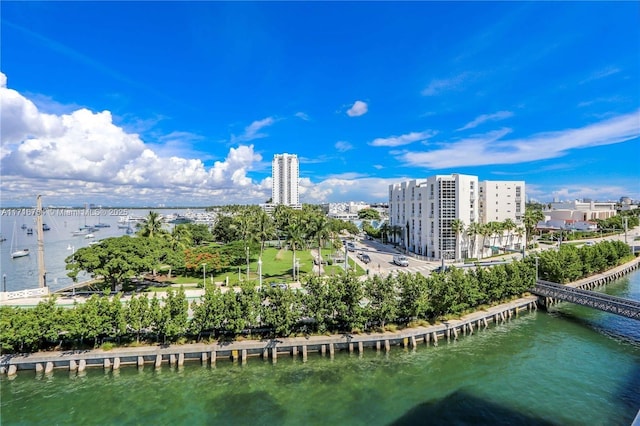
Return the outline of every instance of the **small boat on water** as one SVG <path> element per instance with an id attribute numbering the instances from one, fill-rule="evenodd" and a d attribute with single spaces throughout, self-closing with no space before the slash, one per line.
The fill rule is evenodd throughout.
<path id="1" fill-rule="evenodd" d="M 28 228 L 26 232 L 28 236 L 29 235 L 33 235 L 33 228 Z"/>
<path id="2" fill-rule="evenodd" d="M 102 223 L 97 223 L 93 226 L 96 228 L 107 228 L 112 226 L 110 224 Z"/>
<path id="3" fill-rule="evenodd" d="M 86 229 L 78 229 L 80 230 L 73 231 L 72 234 L 74 236 L 81 236 L 89 234 L 89 231 Z"/>
<path id="4" fill-rule="evenodd" d="M 25 247 L 25 249 L 14 251 L 11 254 L 11 259 L 16 258 L 28 256 L 30 254 L 29 249 L 26 249 Z"/>
<path id="5" fill-rule="evenodd" d="M 95 235 L 91 233 L 90 233 L 84 236 L 86 237 L 83 238 L 88 239 L 95 238 Z"/>
<path id="6" fill-rule="evenodd" d="M 11 257 L 12 259 L 16 258 L 25 257 L 29 255 L 30 254 L 29 249 L 22 249 L 20 250 L 16 249 L 17 242 L 16 239 L 17 237 L 16 226 L 14 221 L 14 231 L 12 235 L 11 248 Z"/>
<path id="7" fill-rule="evenodd" d="M 43 231 L 47 231 L 51 230 L 50 226 L 49 226 L 45 223 L 43 223 L 42 228 L 43 226 Z"/>
<path id="8" fill-rule="evenodd" d="M 27 225 L 26 224 L 22 224 L 21 227 L 21 229 L 25 230 L 26 228 L 27 230 Z"/>

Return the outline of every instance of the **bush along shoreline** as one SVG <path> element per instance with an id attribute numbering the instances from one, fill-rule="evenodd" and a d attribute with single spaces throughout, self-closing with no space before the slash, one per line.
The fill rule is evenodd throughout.
<path id="1" fill-rule="evenodd" d="M 61 350 L 176 343 L 225 341 L 321 334 L 376 332 L 389 331 L 456 318 L 464 314 L 522 296 L 534 285 L 536 274 L 535 256 L 510 263 L 466 270 L 453 268 L 443 273 L 434 273 L 426 277 L 420 274 L 391 274 L 385 277 L 374 276 L 362 281 L 352 273 L 326 277 L 306 277 L 303 281 L 303 291 L 268 287 L 260 289 L 250 282 L 238 291 L 221 292 L 218 287 L 208 287 L 200 300 L 188 303 L 183 289 L 169 290 L 165 297 L 138 295 L 124 303 L 120 294 L 113 297 L 93 295 L 83 303 L 66 308 L 55 305 L 55 295 L 31 309 L 5 306 L 0 307 L 0 340 L 3 354 Z M 558 251 L 550 250 L 537 254 L 539 279 L 566 283 L 603 272 L 633 259 L 629 246 L 621 242 L 604 241 L 593 246 L 561 246 Z"/>

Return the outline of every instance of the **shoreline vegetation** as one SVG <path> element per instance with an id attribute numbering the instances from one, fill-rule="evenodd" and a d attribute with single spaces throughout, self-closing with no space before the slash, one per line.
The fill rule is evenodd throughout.
<path id="1" fill-rule="evenodd" d="M 533 286 L 537 273 L 540 279 L 566 283 L 607 271 L 635 258 L 626 243 L 605 241 L 592 246 L 563 246 L 557 251 L 547 251 L 537 254 L 538 270 L 533 256 L 507 264 L 465 271 L 455 268 L 426 277 L 419 274 L 392 274 L 383 278 L 376 275 L 363 281 L 353 274 L 303 278 L 302 291 L 272 287 L 258 289 L 255 282 L 249 282 L 238 291 L 221 292 L 217 287 L 207 286 L 201 299 L 189 305 L 183 289 L 169 290 L 165 299 L 143 295 L 132 297 L 128 304 L 122 304 L 121 295 L 113 297 L 92 296 L 82 303 L 66 309 L 55 304 L 55 295 L 31 309 L 5 306 L 0 307 L 0 339 L 3 354 L 33 353 L 100 349 L 155 347 L 171 344 L 230 344 L 234 342 L 297 337 L 304 340 L 314 336 L 363 336 L 367 333 L 403 332 L 412 328 L 439 325 L 472 313 L 485 311 L 493 306 L 522 297 Z"/>

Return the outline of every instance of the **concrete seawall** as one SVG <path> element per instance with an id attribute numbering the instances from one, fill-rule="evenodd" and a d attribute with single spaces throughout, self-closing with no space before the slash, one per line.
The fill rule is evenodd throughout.
<path id="1" fill-rule="evenodd" d="M 389 352 L 392 346 L 400 346 L 406 348 L 416 348 L 419 344 L 437 346 L 439 342 L 454 340 L 465 335 L 476 333 L 492 324 L 504 323 L 517 316 L 522 312 L 536 310 L 536 296 L 529 296 L 467 315 L 461 319 L 445 321 L 433 326 L 409 328 L 396 332 L 336 335 L 237 341 L 211 344 L 163 345 L 121 348 L 105 351 L 100 349 L 75 351 L 43 352 L 27 354 L 3 355 L 0 359 L 0 373 L 14 376 L 20 371 L 34 371 L 38 374 L 51 372 L 55 369 L 61 369 L 80 372 L 90 367 L 98 367 L 113 371 L 125 365 L 134 365 L 140 368 L 147 366 L 159 368 L 163 365 L 182 365 L 187 361 L 197 361 L 203 364 L 214 364 L 219 360 L 246 363 L 249 357 L 260 357 L 277 362 L 278 356 L 291 356 L 301 358 L 305 362 L 311 353 L 333 357 L 336 351 L 347 351 L 351 353 L 363 353 L 364 349 Z"/>

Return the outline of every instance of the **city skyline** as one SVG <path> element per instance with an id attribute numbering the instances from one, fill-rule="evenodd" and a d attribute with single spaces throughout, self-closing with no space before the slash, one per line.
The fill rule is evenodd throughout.
<path id="1" fill-rule="evenodd" d="M 473 174 L 484 180 L 526 180 L 528 198 L 541 201 L 581 199 L 616 200 L 623 196 L 640 199 L 640 178 L 637 165 L 640 122 L 639 4 L 635 3 L 239 3 L 195 2 L 189 3 L 1 2 L 2 66 L 0 70 L 2 206 L 29 205 L 42 193 L 46 205 L 182 205 L 261 204 L 271 197 L 271 158 L 282 151 L 297 154 L 300 164 L 300 203 L 357 201 L 388 202 L 388 185 L 438 174 Z"/>

